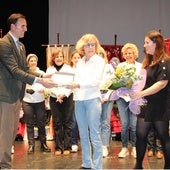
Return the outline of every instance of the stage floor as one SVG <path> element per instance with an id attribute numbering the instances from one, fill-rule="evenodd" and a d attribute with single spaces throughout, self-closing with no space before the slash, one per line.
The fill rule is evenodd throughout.
<path id="1" fill-rule="evenodd" d="M 66 156 L 60 155 L 62 156 L 55 156 L 54 153 L 54 145 L 53 141 L 47 141 L 48 146 L 52 149 L 52 153 L 44 153 L 40 151 L 40 143 L 37 139 L 35 145 L 35 152 L 32 154 L 27 154 L 28 142 L 26 141 L 15 141 L 15 151 L 13 155 L 12 153 L 12 169 L 79 169 L 81 166 L 81 153 L 80 144 L 79 147 L 79 151 L 76 153 L 71 153 L 70 155 Z M 121 142 L 119 141 L 111 141 L 110 146 L 110 152 L 108 157 L 104 158 L 103 159 L 103 169 L 133 169 L 136 159 L 131 156 L 130 155 L 125 158 L 118 158 L 118 154 L 121 149 Z M 149 158 L 145 155 L 144 164 L 144 169 L 163 169 L 163 163 L 164 163 L 163 159 L 158 159 L 155 157 Z"/>

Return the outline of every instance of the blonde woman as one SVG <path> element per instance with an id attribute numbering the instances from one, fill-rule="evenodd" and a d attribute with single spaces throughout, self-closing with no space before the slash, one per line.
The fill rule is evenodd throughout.
<path id="1" fill-rule="evenodd" d="M 136 126 L 137 116 L 130 111 L 128 107 L 129 103 L 129 102 L 126 101 L 125 98 L 122 97 L 117 100 L 117 103 L 120 116 L 121 126 L 122 124 L 121 138 L 122 144 L 122 148 L 119 154 L 118 155 L 119 158 L 123 158 L 129 155 L 130 154 L 129 151 L 128 147 L 129 139 L 132 147 L 131 151 L 131 155 L 135 158 L 136 158 Z M 136 73 L 139 74 L 142 66 L 142 64 L 136 61 L 138 58 L 138 49 L 136 45 L 131 43 L 128 43 L 124 45 L 121 51 L 122 51 L 122 54 L 125 60 L 124 62 L 120 63 L 119 63 L 117 67 L 122 67 L 128 65 L 134 65 L 136 69 Z M 130 138 L 129 136 L 130 133 Z"/>
<path id="2" fill-rule="evenodd" d="M 100 44 L 98 38 L 93 34 L 84 34 L 78 41 L 76 45 L 76 50 L 83 56 L 77 64 L 76 68 L 75 83 L 72 87 L 77 87 L 74 92 L 75 108 L 75 114 L 79 129 L 80 139 L 81 144 L 82 148 L 82 168 L 88 169 L 90 168 L 95 169 L 102 169 L 102 144 L 100 130 L 101 105 L 100 83 L 102 79 L 103 69 L 104 71 L 105 62 L 102 57 L 98 55 L 99 47 L 100 49 Z"/>

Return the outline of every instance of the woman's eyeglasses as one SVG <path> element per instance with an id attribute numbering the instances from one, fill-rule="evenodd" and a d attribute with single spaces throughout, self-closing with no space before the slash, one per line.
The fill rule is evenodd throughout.
<path id="1" fill-rule="evenodd" d="M 87 48 L 92 47 L 93 47 L 97 44 L 93 43 L 88 43 L 83 46 L 85 47 L 89 47 Z"/>

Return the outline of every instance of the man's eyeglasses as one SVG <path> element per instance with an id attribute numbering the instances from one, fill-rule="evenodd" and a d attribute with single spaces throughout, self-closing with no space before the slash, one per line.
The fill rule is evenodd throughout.
<path id="1" fill-rule="evenodd" d="M 85 47 L 93 47 L 97 44 L 93 43 L 88 43 L 83 46 Z"/>

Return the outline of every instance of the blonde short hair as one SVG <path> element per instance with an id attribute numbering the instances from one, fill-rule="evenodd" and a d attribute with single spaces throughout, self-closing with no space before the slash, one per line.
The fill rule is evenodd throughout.
<path id="1" fill-rule="evenodd" d="M 122 54 L 124 55 L 128 49 L 131 49 L 133 52 L 136 60 L 137 58 L 138 60 L 139 55 L 138 57 L 139 53 L 138 49 L 136 45 L 132 43 L 126 43 L 121 50 Z"/>

